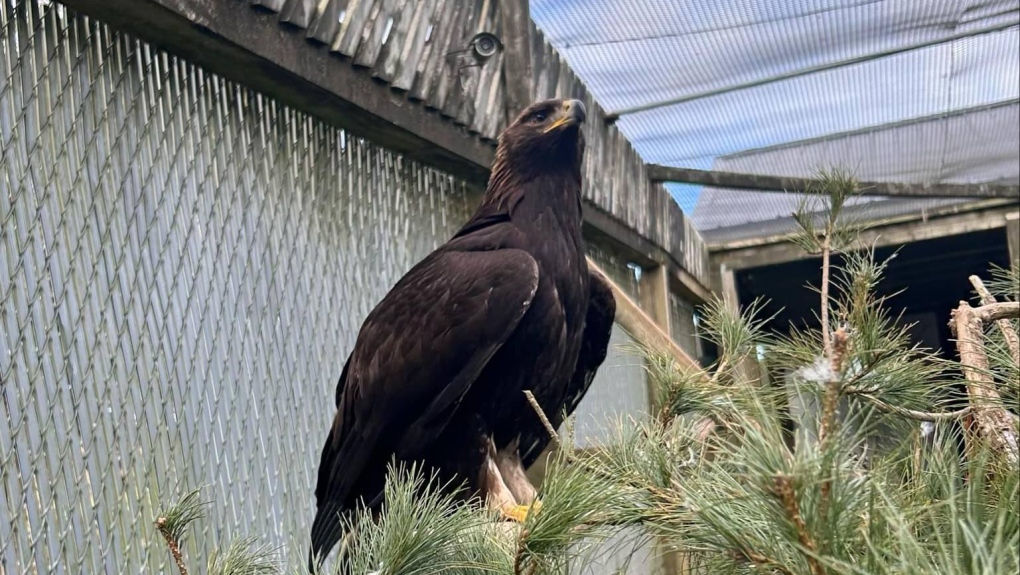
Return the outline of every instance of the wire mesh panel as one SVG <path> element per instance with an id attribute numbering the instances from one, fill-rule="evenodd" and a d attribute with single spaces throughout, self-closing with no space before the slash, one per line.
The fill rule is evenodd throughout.
<path id="1" fill-rule="evenodd" d="M 468 217 L 469 199 L 461 183 L 318 122 L 58 7 L 4 3 L 0 24 L 0 134 L 4 156 L 0 165 L 0 410 L 0 571 L 7 573 L 168 573 L 166 550 L 152 543 L 156 509 L 185 490 L 206 485 L 213 512 L 188 548 L 199 557 L 222 537 L 250 534 L 272 543 L 302 547 L 313 506 L 312 489 L 320 444 L 332 414 L 328 402 L 361 320 L 403 272 L 449 236 Z"/>
<path id="2" fill-rule="evenodd" d="M 850 169 L 860 180 L 917 183 L 1016 183 L 1020 177 L 1020 121 L 1020 3 L 1016 0 L 903 0 L 892 2 L 869 0 L 532 0 L 529 14 L 606 110 L 620 115 L 617 125 L 646 162 L 680 167 L 784 176 L 814 176 L 819 168 Z M 790 233 L 798 196 L 672 183 L 665 185 L 710 245 Z M 955 200 L 872 198 L 868 210 L 855 210 L 857 216 L 868 219 L 925 214 L 938 207 L 948 210 Z"/>
<path id="3" fill-rule="evenodd" d="M 693 359 L 697 360 L 703 355 L 697 326 L 697 312 L 693 304 L 674 292 L 669 293 L 669 305 L 671 338 Z"/>
<path id="4" fill-rule="evenodd" d="M 606 444 L 616 436 L 617 423 L 623 416 L 639 417 L 649 414 L 648 385 L 643 360 L 637 352 L 634 339 L 618 325 L 614 325 L 606 359 L 596 375 L 588 392 L 574 413 L 574 443 L 577 448 L 588 448 Z M 626 255 L 612 245 L 589 240 L 587 244 L 587 254 L 603 271 L 635 301 L 640 301 L 640 276 L 637 268 L 628 261 Z"/>

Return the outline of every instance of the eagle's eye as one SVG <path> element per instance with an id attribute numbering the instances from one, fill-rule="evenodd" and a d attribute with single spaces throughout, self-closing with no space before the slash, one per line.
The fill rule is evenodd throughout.
<path id="1" fill-rule="evenodd" d="M 532 115 L 532 122 L 536 123 L 540 123 L 544 122 L 547 118 L 547 113 L 544 111 L 538 111 Z"/>

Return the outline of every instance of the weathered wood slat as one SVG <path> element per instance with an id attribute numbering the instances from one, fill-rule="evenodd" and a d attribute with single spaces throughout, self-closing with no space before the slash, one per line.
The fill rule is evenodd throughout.
<path id="1" fill-rule="evenodd" d="M 346 14 L 349 0 L 319 0 L 316 4 L 316 9 L 307 32 L 306 37 L 331 46 L 341 26 L 342 20 L 346 20 Z"/>
<path id="2" fill-rule="evenodd" d="M 481 129 L 485 122 L 483 115 L 487 112 L 489 97 L 495 90 L 496 86 L 503 83 L 503 67 L 507 55 L 505 50 L 500 50 L 498 54 L 486 61 L 475 90 L 471 113 L 465 116 L 464 122 L 472 133 L 480 133 Z M 502 23 L 500 17 L 499 0 L 490 0 L 488 13 L 480 31 L 490 32 L 501 38 L 504 36 Z"/>
<path id="3" fill-rule="evenodd" d="M 499 0 L 500 37 L 504 40 L 504 59 L 502 81 L 505 85 L 505 114 L 510 118 L 515 117 L 531 103 L 531 99 L 530 14 L 528 0 Z"/>
<path id="4" fill-rule="evenodd" d="M 556 96 L 567 98 L 572 97 L 573 93 L 574 76 L 573 72 L 569 67 L 565 59 L 561 58 L 559 60 L 560 69 L 556 92 Z"/>
<path id="5" fill-rule="evenodd" d="M 430 97 L 437 78 L 441 78 L 441 74 L 445 71 L 445 51 L 452 33 L 452 27 L 445 23 L 456 21 L 457 14 L 462 4 L 457 0 L 439 0 L 440 4 L 433 13 L 429 23 L 431 32 L 425 44 L 425 52 L 422 57 L 415 72 L 415 77 L 409 95 L 410 99 L 424 101 L 427 107 L 433 108 Z"/>
<path id="6" fill-rule="evenodd" d="M 504 114 L 499 114 L 499 108 L 503 107 L 504 89 L 503 83 L 497 86 L 497 91 L 494 96 L 495 103 L 492 108 L 491 127 L 486 130 L 487 137 L 494 142 L 498 141 L 498 136 L 506 127 L 509 121 Z"/>
<path id="7" fill-rule="evenodd" d="M 556 98 L 559 86 L 559 77 L 561 69 L 561 59 L 558 53 L 557 54 L 547 42 L 546 46 L 547 54 L 547 75 L 546 90 L 541 96 L 542 99 L 549 98 Z"/>
<path id="8" fill-rule="evenodd" d="M 354 65 L 367 68 L 374 68 L 384 44 L 389 41 L 393 27 L 397 24 L 396 20 L 400 17 L 407 0 L 376 0 L 363 28 L 362 37 L 353 60 Z"/>
<path id="9" fill-rule="evenodd" d="M 471 48 L 470 42 L 478 25 L 478 19 L 484 15 L 481 9 L 481 3 L 485 0 L 469 0 L 468 5 L 468 10 L 464 13 L 454 34 L 454 40 L 450 48 L 450 53 L 452 57 L 447 63 L 455 71 L 449 76 L 452 80 L 446 93 L 445 101 L 441 109 L 441 115 L 456 121 L 463 100 L 472 81 L 476 81 L 481 70 Z"/>
<path id="10" fill-rule="evenodd" d="M 456 114 L 454 118 L 457 125 L 470 126 L 476 110 L 476 94 L 484 86 L 489 76 L 499 76 L 501 69 L 495 62 L 496 58 L 490 58 L 480 62 L 474 74 L 469 75 L 467 82 L 462 84 L 462 89 Z M 486 31 L 491 32 L 496 30 L 496 24 L 499 14 L 497 0 L 482 0 L 481 5 L 478 10 L 472 35 Z"/>
<path id="11" fill-rule="evenodd" d="M 423 57 L 427 34 L 429 30 L 429 23 L 434 11 L 443 0 L 438 0 L 434 2 L 410 2 L 408 6 L 415 5 L 411 18 L 402 20 L 406 24 L 398 32 L 400 39 L 399 44 L 395 39 L 388 43 L 384 51 L 381 69 L 376 71 L 376 76 L 381 79 L 390 82 L 392 87 L 401 91 L 408 91 L 412 87 L 419 60 Z"/>
<path id="12" fill-rule="evenodd" d="M 365 28 L 358 46 L 358 51 L 354 58 L 354 65 L 369 68 L 376 69 L 379 56 L 382 52 L 382 48 L 394 40 L 394 32 L 404 18 L 406 12 L 414 8 L 408 5 L 407 0 L 376 0 L 375 4 L 365 23 Z M 410 18 L 410 13 L 405 16 Z"/>
<path id="13" fill-rule="evenodd" d="M 468 2 L 455 2 L 457 9 L 454 14 L 454 18 L 449 24 L 445 23 L 441 25 L 443 29 L 449 28 L 448 32 L 438 58 L 430 91 L 429 96 L 426 100 L 432 107 L 441 112 L 445 109 L 452 93 L 458 91 L 462 71 L 461 64 L 470 36 L 465 34 L 466 22 L 472 21 L 474 12 L 476 8 L 476 1 L 472 0 Z"/>
<path id="14" fill-rule="evenodd" d="M 303 29 L 308 27 L 314 14 L 318 0 L 286 0 L 280 12 L 280 20 Z"/>
<path id="15" fill-rule="evenodd" d="M 483 111 L 477 115 L 482 116 L 479 133 L 482 138 L 495 141 L 499 134 L 501 121 L 507 121 L 506 96 L 507 86 L 505 80 L 506 64 L 504 60 L 499 63 L 502 74 L 497 76 L 498 81 L 493 82 Z M 524 81 L 520 83 L 530 89 L 530 82 Z M 476 125 L 478 125 L 478 120 L 476 116 Z M 504 29 L 500 28 L 501 34 Z"/>
<path id="16" fill-rule="evenodd" d="M 489 64 L 493 71 L 483 75 L 475 97 L 474 111 L 469 128 L 470 132 L 482 135 L 488 120 L 487 116 L 490 112 L 490 104 L 492 97 L 497 91 L 497 87 L 503 85 L 501 70 L 504 63 L 505 54 L 500 52 Z"/>
<path id="17" fill-rule="evenodd" d="M 532 100 L 536 100 L 540 99 L 538 95 L 543 93 L 543 84 L 547 79 L 545 69 L 546 52 L 545 47 L 544 36 L 533 23 L 529 27 L 529 33 L 531 44 L 530 52 L 532 81 L 531 86 L 531 96 Z"/>
<path id="18" fill-rule="evenodd" d="M 377 0 L 350 0 L 345 13 L 345 17 L 331 45 L 332 50 L 348 57 L 354 57 L 363 37 L 367 21 Z"/>

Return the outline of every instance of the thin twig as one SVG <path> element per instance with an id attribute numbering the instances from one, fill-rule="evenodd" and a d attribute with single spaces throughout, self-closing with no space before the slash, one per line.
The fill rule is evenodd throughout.
<path id="1" fill-rule="evenodd" d="M 530 390 L 525 390 L 524 393 L 527 399 L 546 430 L 552 441 L 556 444 L 557 448 L 561 448 L 562 446 L 558 434 L 534 396 Z"/>
<path id="2" fill-rule="evenodd" d="M 709 385 L 714 385 L 718 383 L 719 379 L 724 373 L 728 368 L 728 357 L 724 355 L 721 359 L 714 373 L 709 380 Z"/>
<path id="3" fill-rule="evenodd" d="M 1020 366 L 1020 339 L 1017 334 L 1012 325 L 1008 319 L 999 319 L 997 324 L 1005 339 L 1014 363 Z M 982 305 L 985 306 L 997 303 L 996 299 L 986 287 L 980 277 L 976 275 L 972 275 L 969 279 L 980 297 Z"/>
<path id="4" fill-rule="evenodd" d="M 974 408 L 974 406 L 968 406 L 955 411 L 938 413 L 913 410 L 889 404 L 869 393 L 860 393 L 859 395 L 867 399 L 875 404 L 881 409 L 913 420 L 932 423 L 950 421 L 956 420 L 969 414 Z"/>
<path id="5" fill-rule="evenodd" d="M 155 524 L 164 538 L 169 549 L 179 570 L 181 575 L 188 575 L 188 571 L 184 562 L 183 556 L 178 543 L 174 538 L 169 529 L 166 528 L 166 518 L 161 517 L 156 520 Z"/>
<path id="6" fill-rule="evenodd" d="M 825 357 L 831 358 L 831 338 L 829 330 L 829 298 L 830 262 L 830 243 L 831 229 L 826 231 L 822 247 L 822 273 L 820 294 L 821 300 L 820 318 L 821 324 L 823 347 Z"/>
<path id="7" fill-rule="evenodd" d="M 799 507 L 791 477 L 780 474 L 775 476 L 774 485 L 774 492 L 780 500 L 786 512 L 787 517 L 793 524 L 800 543 L 808 552 L 805 556 L 810 568 L 812 575 L 825 575 L 825 570 L 814 554 L 817 553 L 817 546 L 808 531 Z"/>

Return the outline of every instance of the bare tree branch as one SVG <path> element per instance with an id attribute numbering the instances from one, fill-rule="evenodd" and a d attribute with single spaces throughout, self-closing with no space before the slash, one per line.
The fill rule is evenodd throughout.
<path id="1" fill-rule="evenodd" d="M 959 307 L 952 312 L 950 325 L 957 339 L 957 346 L 967 385 L 968 393 L 973 411 L 973 423 L 979 436 L 985 440 L 994 451 L 1004 454 L 1010 462 L 1015 463 L 1020 459 L 1020 451 L 1015 423 L 1016 417 L 1000 406 L 999 395 L 994 387 L 984 346 L 984 322 L 998 320 L 1020 312 L 1020 305 L 1015 302 L 990 304 L 974 309 L 967 302 L 961 301 Z"/>
<path id="2" fill-rule="evenodd" d="M 1020 366 L 1020 339 L 1008 319 L 998 319 L 997 324 L 1005 339 L 1014 363 Z M 997 303 L 995 298 L 986 287 L 980 277 L 973 275 L 968 278 L 979 295 L 983 306 L 987 306 Z"/>

